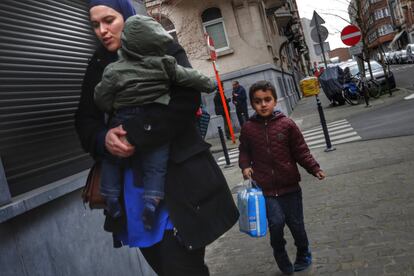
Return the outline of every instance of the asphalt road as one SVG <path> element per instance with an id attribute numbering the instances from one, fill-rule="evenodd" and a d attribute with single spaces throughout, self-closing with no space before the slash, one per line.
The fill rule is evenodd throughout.
<path id="1" fill-rule="evenodd" d="M 353 127 L 362 138 L 364 140 L 384 138 L 395 137 L 410 135 L 414 135 L 414 99 L 412 100 L 402 100 L 394 104 L 373 110 L 370 112 L 366 112 L 362 114 L 358 114 L 347 118 Z"/>

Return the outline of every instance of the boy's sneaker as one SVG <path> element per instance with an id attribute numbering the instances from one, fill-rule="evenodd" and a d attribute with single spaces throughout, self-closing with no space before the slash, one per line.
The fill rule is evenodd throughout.
<path id="1" fill-rule="evenodd" d="M 144 209 L 142 214 L 142 218 L 145 230 L 151 230 L 153 226 L 155 219 L 156 211 L 159 201 L 152 199 L 145 199 L 144 202 Z"/>
<path id="2" fill-rule="evenodd" d="M 293 274 L 294 270 L 294 267 L 291 262 L 286 251 L 282 251 L 284 252 L 275 253 L 274 257 L 279 268 L 283 273 L 289 275 Z"/>
<path id="3" fill-rule="evenodd" d="M 297 253 L 296 260 L 294 264 L 294 270 L 296 271 L 300 271 L 304 270 L 309 267 L 312 263 L 312 257 L 311 253 L 309 249 L 305 249 L 307 250 L 298 250 Z"/>

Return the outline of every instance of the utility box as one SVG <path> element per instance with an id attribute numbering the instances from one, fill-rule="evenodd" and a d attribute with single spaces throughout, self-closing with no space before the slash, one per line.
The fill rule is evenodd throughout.
<path id="1" fill-rule="evenodd" d="M 311 96 L 318 95 L 320 92 L 319 83 L 318 78 L 314 77 L 309 77 L 302 79 L 300 82 L 300 87 L 302 92 L 305 97 L 309 97 Z"/>

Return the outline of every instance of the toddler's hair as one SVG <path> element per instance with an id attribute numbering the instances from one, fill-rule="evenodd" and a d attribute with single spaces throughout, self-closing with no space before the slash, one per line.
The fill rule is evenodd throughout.
<path id="1" fill-rule="evenodd" d="M 276 90 L 272 83 L 268 81 L 263 80 L 259 81 L 258 81 L 252 85 L 251 86 L 249 90 L 249 97 L 251 105 L 253 103 L 254 93 L 259 90 L 266 91 L 270 90 L 272 95 L 274 98 L 276 102 L 277 98 L 277 95 Z"/>

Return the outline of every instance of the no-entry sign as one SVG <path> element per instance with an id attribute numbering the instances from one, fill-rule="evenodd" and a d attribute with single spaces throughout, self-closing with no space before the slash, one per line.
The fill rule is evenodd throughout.
<path id="1" fill-rule="evenodd" d="M 341 35 L 341 39 L 345 45 L 352 46 L 357 44 L 361 39 L 361 32 L 359 28 L 357 26 L 353 25 L 348 25 L 342 30 Z"/>

